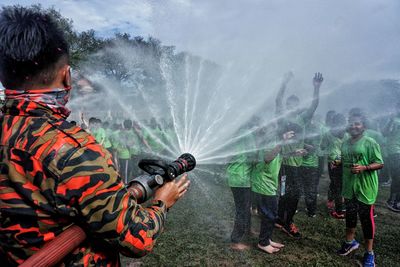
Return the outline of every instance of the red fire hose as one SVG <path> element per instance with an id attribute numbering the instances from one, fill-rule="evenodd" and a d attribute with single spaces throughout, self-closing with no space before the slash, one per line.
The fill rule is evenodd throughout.
<path id="1" fill-rule="evenodd" d="M 82 242 L 86 239 L 86 234 L 83 229 L 75 225 L 73 225 L 63 232 L 50 242 L 48 243 L 36 253 L 25 261 L 20 267 L 45 267 L 54 266 L 75 249 Z"/>
<path id="2" fill-rule="evenodd" d="M 74 250 L 85 240 L 87 236 L 83 229 L 76 225 L 73 225 L 67 229 L 44 246 L 37 252 L 20 265 L 20 267 L 48 267 L 57 265 L 62 259 L 68 255 Z M 140 187 L 136 186 L 132 186 L 127 189 L 136 199 L 141 199 L 143 195 L 143 191 Z"/>

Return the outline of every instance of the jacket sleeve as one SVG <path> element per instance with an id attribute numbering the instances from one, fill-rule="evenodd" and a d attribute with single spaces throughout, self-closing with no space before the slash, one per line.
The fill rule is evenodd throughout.
<path id="1" fill-rule="evenodd" d="M 71 210 L 69 214 L 88 232 L 89 239 L 103 240 L 119 250 L 123 254 L 130 257 L 141 257 L 151 251 L 164 226 L 166 215 L 166 206 L 162 201 L 152 202 L 151 206 L 145 208 L 138 204 L 134 198 L 129 193 L 115 169 L 109 153 L 98 144 L 90 144 L 77 150 L 68 160 L 59 173 L 59 179 L 56 192 L 60 206 Z"/>

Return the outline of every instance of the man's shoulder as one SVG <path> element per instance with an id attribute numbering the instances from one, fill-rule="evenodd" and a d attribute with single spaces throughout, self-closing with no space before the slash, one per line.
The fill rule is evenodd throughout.
<path id="1" fill-rule="evenodd" d="M 82 148 L 96 143 L 94 137 L 79 127 L 64 120 L 59 120 L 55 121 L 51 120 L 42 121 L 42 123 L 39 128 L 32 134 L 31 138 L 34 139 L 30 147 L 25 148 L 32 156 L 40 160 L 45 165 L 54 167 L 59 170 L 62 170 L 67 161 L 72 157 L 72 155 Z M 27 139 L 29 140 L 29 135 Z"/>

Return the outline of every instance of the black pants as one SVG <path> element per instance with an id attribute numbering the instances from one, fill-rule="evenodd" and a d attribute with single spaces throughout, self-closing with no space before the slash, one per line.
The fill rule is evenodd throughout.
<path id="1" fill-rule="evenodd" d="M 335 211 L 338 212 L 342 212 L 343 210 L 343 200 L 341 192 L 342 190 L 342 179 L 343 174 L 342 167 L 340 166 L 333 168 L 330 165 L 330 163 L 328 163 L 328 169 L 330 180 L 329 190 L 328 193 L 328 200 L 336 202 L 335 203 Z"/>
<path id="2" fill-rule="evenodd" d="M 373 214 L 374 216 L 374 205 L 368 205 L 361 202 L 354 198 L 345 200 L 346 210 L 346 228 L 356 228 L 357 224 L 357 215 L 359 216 L 362 228 L 364 239 L 373 239 L 375 231 L 375 224 Z"/>
<path id="3" fill-rule="evenodd" d="M 282 165 L 282 170 L 281 174 L 286 176 L 285 194 L 279 198 L 278 213 L 279 220 L 285 225 L 283 226 L 288 226 L 293 222 L 293 218 L 296 212 L 300 196 L 301 196 L 301 183 L 299 177 L 299 167 L 288 166 L 286 165 Z"/>
<path id="4" fill-rule="evenodd" d="M 320 179 L 323 173 L 324 173 L 325 167 L 326 157 L 324 156 L 319 156 L 318 159 L 318 176 Z"/>
<path id="5" fill-rule="evenodd" d="M 390 173 L 392 180 L 391 187 L 390 200 L 393 201 L 400 202 L 400 153 L 396 153 L 398 154 L 391 154 L 389 157 L 389 164 Z"/>
<path id="6" fill-rule="evenodd" d="M 242 239 L 245 234 L 249 232 L 250 228 L 251 216 L 250 210 L 251 202 L 251 188 L 231 187 L 233 195 L 235 206 L 235 218 L 234 227 L 231 236 L 231 241 L 234 243 L 239 243 Z"/>
<path id="7" fill-rule="evenodd" d="M 319 179 L 319 171 L 318 167 L 302 167 L 304 166 L 300 167 L 299 172 L 301 179 L 302 190 L 304 194 L 305 201 L 307 209 L 309 215 L 312 215 L 316 213 L 317 205 L 317 199 Z"/>
<path id="8" fill-rule="evenodd" d="M 260 232 L 259 237 L 259 244 L 262 246 L 267 246 L 269 245 L 277 215 L 278 205 L 278 196 L 268 196 L 260 194 L 255 193 L 253 194 L 257 194 L 258 206 L 259 214 L 261 218 Z"/>

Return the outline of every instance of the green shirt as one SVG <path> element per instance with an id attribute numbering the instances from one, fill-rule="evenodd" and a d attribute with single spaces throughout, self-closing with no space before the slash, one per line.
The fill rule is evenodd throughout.
<path id="1" fill-rule="evenodd" d="M 395 117 L 397 118 L 394 118 L 388 134 L 387 137 L 387 143 L 386 148 L 387 146 L 387 151 L 388 155 L 396 154 L 400 153 L 400 117 Z"/>
<path id="2" fill-rule="evenodd" d="M 133 129 L 129 130 L 121 130 L 118 135 L 117 143 L 117 147 L 118 157 L 121 159 L 129 159 L 133 156 L 138 155 L 140 152 L 140 142 L 138 137 L 134 131 Z"/>
<path id="3" fill-rule="evenodd" d="M 251 185 L 252 191 L 261 194 L 269 196 L 273 196 L 277 195 L 279 177 L 279 173 L 282 161 L 282 157 L 279 153 L 271 162 L 267 163 L 264 162 L 265 151 L 259 151 L 259 157 L 258 162 L 255 167 L 255 171 Z"/>
<path id="4" fill-rule="evenodd" d="M 308 150 L 308 154 L 303 157 L 302 164 L 301 166 L 308 167 L 315 167 L 315 168 L 319 166 L 319 153 L 321 144 L 322 136 L 322 132 L 321 128 L 315 125 L 309 124 L 306 127 L 306 137 L 304 141 L 304 143 L 313 147 L 312 150 Z M 308 149 L 307 148 L 306 145 L 304 148 Z"/>
<path id="5" fill-rule="evenodd" d="M 156 128 L 152 129 L 144 129 L 144 133 L 143 136 L 152 150 L 153 153 L 160 153 L 163 149 L 164 147 L 163 142 L 164 136 L 163 138 L 163 133 L 159 128 Z"/>
<path id="6" fill-rule="evenodd" d="M 322 142 L 323 142 L 326 149 L 328 159 L 328 163 L 336 160 L 341 160 L 341 149 L 343 142 L 345 139 L 345 137 L 341 138 L 334 136 L 329 130 L 329 132 L 325 134 Z"/>
<path id="7" fill-rule="evenodd" d="M 284 131 L 294 130 L 287 126 L 288 124 L 296 126 L 295 134 L 294 138 L 285 144 L 282 148 L 282 154 L 284 155 L 292 153 L 299 149 L 304 149 L 305 125 L 305 117 L 303 113 L 301 113 L 292 118 L 284 118 L 282 125 L 285 129 Z M 285 165 L 297 167 L 301 166 L 303 158 L 302 156 L 287 156 L 283 161 L 283 165 Z"/>
<path id="8" fill-rule="evenodd" d="M 250 188 L 250 178 L 252 174 L 252 163 L 254 160 L 255 149 L 256 148 L 254 136 L 250 134 L 246 134 L 234 147 L 234 150 L 236 154 L 231 160 L 227 168 L 227 172 L 228 184 L 231 187 L 245 187 Z"/>
<path id="9" fill-rule="evenodd" d="M 382 157 L 379 145 L 375 140 L 369 137 L 363 136 L 358 141 L 353 144 L 351 143 L 351 139 L 346 139 L 342 146 L 342 157 L 343 175 L 342 194 L 345 199 L 352 199 L 354 196 L 358 200 L 368 205 L 374 204 L 375 203 L 378 191 L 378 171 L 364 171 L 358 174 L 354 174 L 350 171 L 353 164 L 357 164 L 365 166 L 374 163 L 383 163 Z"/>

